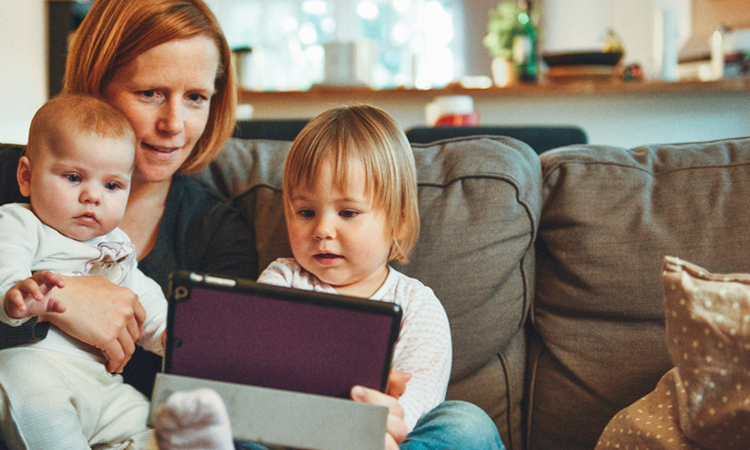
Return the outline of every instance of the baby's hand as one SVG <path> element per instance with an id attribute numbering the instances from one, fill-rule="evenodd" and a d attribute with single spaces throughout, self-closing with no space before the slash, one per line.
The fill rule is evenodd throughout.
<path id="1" fill-rule="evenodd" d="M 65 311 L 65 305 L 60 301 L 50 297 L 50 293 L 54 287 L 62 288 L 66 285 L 60 276 L 48 271 L 38 271 L 28 278 L 17 283 L 7 291 L 4 300 L 4 306 L 6 314 L 10 317 L 18 319 L 34 317 L 46 312 L 61 313 Z"/>

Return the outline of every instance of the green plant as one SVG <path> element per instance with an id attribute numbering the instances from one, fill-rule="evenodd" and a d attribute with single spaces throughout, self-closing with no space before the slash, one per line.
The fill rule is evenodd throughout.
<path id="1" fill-rule="evenodd" d="M 511 59 L 514 40 L 516 36 L 524 34 L 525 29 L 529 24 L 538 35 L 539 30 L 538 21 L 538 8 L 533 9 L 530 17 L 516 2 L 509 1 L 500 3 L 497 8 L 489 12 L 489 18 L 487 26 L 488 34 L 484 37 L 483 42 L 484 46 L 488 49 L 492 57 L 499 57 L 507 59 Z"/>

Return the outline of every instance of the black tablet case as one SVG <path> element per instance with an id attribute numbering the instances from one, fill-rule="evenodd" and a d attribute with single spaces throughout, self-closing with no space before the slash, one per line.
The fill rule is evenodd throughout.
<path id="1" fill-rule="evenodd" d="M 400 306 L 390 303 L 266 285 L 246 280 L 234 280 L 181 271 L 171 275 L 164 373 L 349 399 L 351 387 L 359 385 L 383 391 L 386 387 L 395 343 L 398 337 L 402 313 Z"/>

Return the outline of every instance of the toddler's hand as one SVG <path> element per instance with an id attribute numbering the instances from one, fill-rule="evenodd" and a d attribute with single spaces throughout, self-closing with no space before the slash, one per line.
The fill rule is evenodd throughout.
<path id="1" fill-rule="evenodd" d="M 412 375 L 407 373 L 402 372 L 392 369 L 389 375 L 389 380 L 388 385 L 386 390 L 386 394 L 398 400 L 405 391 L 407 382 L 412 378 Z"/>
<path id="2" fill-rule="evenodd" d="M 375 390 L 359 386 L 355 386 L 351 391 L 351 396 L 354 401 L 380 405 L 388 407 L 387 428 L 385 438 L 385 450 L 398 450 L 398 446 L 403 442 L 408 433 L 407 427 L 403 420 L 404 414 L 403 408 L 395 398 Z"/>
<path id="3" fill-rule="evenodd" d="M 57 313 L 61 313 L 65 311 L 65 305 L 60 301 L 50 297 L 50 292 L 54 287 L 63 288 L 65 284 L 61 277 L 49 271 L 38 271 L 28 278 L 17 283 L 7 291 L 4 300 L 4 306 L 6 314 L 10 317 L 18 319 L 34 317 L 47 312 Z"/>

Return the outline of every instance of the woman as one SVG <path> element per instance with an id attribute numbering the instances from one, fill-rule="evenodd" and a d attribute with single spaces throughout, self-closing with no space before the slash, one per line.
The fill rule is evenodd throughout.
<path id="1" fill-rule="evenodd" d="M 169 272 L 182 269 L 249 278 L 257 277 L 257 259 L 250 229 L 237 212 L 187 174 L 196 172 L 207 166 L 233 131 L 236 96 L 229 48 L 217 21 L 202 0 L 97 0 L 77 32 L 68 55 L 64 91 L 100 96 L 124 113 L 133 125 L 139 143 L 128 206 L 120 227 L 132 238 L 139 256 L 139 267 L 167 290 Z M 154 376 L 160 367 L 159 358 L 148 359 L 146 353 L 136 353 L 131 360 L 145 313 L 132 293 L 97 277 L 66 278 L 66 287 L 54 295 L 66 304 L 66 313 L 41 317 L 73 336 L 102 350 L 109 358 L 109 371 L 124 372 L 125 379 L 146 394 L 150 394 Z M 354 400 L 382 404 L 390 408 L 387 442 L 395 445 L 403 441 L 405 428 L 400 407 L 395 399 L 375 391 L 365 390 L 364 395 Z M 0 342 L 7 344 L 12 333 L 15 345 L 33 340 L 35 335 L 43 335 L 44 323 L 25 326 L 24 331 L 0 329 Z"/>

